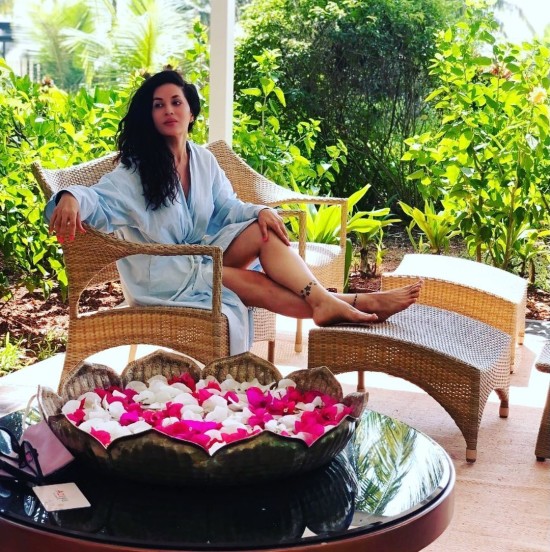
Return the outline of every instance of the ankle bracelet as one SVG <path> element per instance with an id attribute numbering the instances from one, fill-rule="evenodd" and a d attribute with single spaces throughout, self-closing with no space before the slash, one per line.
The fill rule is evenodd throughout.
<path id="1" fill-rule="evenodd" d="M 355 293 L 355 296 L 353 300 L 352 307 L 354 307 L 355 309 L 356 305 L 358 296 L 358 293 Z"/>

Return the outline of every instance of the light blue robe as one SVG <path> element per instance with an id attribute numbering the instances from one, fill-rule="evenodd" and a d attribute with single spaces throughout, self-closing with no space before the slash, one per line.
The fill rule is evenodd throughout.
<path id="1" fill-rule="evenodd" d="M 191 183 L 187 200 L 180 186 L 178 200 L 166 207 L 162 206 L 156 210 L 147 209 L 139 173 L 120 164 L 93 186 L 71 186 L 69 190 L 79 202 L 81 220 L 98 230 L 128 241 L 142 243 L 215 245 L 225 251 L 238 234 L 257 219 L 259 212 L 266 207 L 242 202 L 236 196 L 230 183 L 211 152 L 189 141 Z M 207 309 L 211 308 L 213 263 L 208 256 L 188 256 L 170 257 L 135 255 L 117 261 L 125 298 L 130 305 L 180 305 Z M 250 349 L 253 337 L 252 311 L 243 304 L 235 293 L 224 287 L 222 291 L 222 311 L 228 317 L 230 333 L 230 354 L 235 355 Z M 45 217 L 49 221 L 56 204 L 56 193 L 46 205 Z"/>

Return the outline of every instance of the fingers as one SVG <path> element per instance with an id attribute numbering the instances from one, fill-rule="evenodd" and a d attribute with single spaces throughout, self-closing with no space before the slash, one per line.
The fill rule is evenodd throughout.
<path id="1" fill-rule="evenodd" d="M 283 220 L 280 220 L 276 222 L 278 222 L 272 229 L 276 234 L 286 245 L 290 245 L 290 240 L 289 240 L 287 231 L 286 227 L 282 221 Z"/>
<path id="2" fill-rule="evenodd" d="M 83 225 L 82 224 L 80 216 L 80 215 L 79 211 L 77 214 L 76 225 L 76 229 L 81 233 L 86 233 L 86 231 Z"/>
<path id="3" fill-rule="evenodd" d="M 268 241 L 268 225 L 264 218 L 262 217 L 263 218 L 258 218 L 258 223 L 262 237 L 262 238 L 264 242 Z"/>
<path id="4" fill-rule="evenodd" d="M 82 224 L 80 216 L 78 203 L 72 195 L 68 194 L 64 194 L 60 199 L 58 204 L 53 211 L 49 226 L 49 232 L 55 234 L 59 243 L 63 243 L 67 239 L 73 241 L 77 230 L 85 234 L 85 229 Z"/>
<path id="5" fill-rule="evenodd" d="M 278 236 L 281 241 L 287 245 L 291 244 L 288 235 L 287 230 L 282 218 L 274 211 L 270 209 L 265 209 L 260 212 L 258 219 L 259 226 L 262 234 L 263 241 L 268 241 L 269 232 L 267 231 L 270 229 Z"/>

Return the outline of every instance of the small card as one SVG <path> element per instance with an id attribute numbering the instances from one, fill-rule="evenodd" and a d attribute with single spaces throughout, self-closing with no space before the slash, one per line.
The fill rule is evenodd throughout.
<path id="1" fill-rule="evenodd" d="M 43 486 L 34 486 L 33 490 L 47 512 L 88 507 L 92 506 L 79 489 L 75 483 L 65 483 Z"/>

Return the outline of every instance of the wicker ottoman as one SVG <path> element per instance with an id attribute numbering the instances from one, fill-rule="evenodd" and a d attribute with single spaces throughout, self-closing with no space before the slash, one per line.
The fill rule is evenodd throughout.
<path id="1" fill-rule="evenodd" d="M 514 370 L 516 346 L 523 343 L 525 331 L 525 317 L 527 294 L 527 280 L 500 269 L 485 264 L 462 258 L 439 255 L 421 254 L 406 254 L 394 272 L 382 274 L 381 289 L 387 290 L 403 286 L 423 278 L 424 282 L 419 299 L 420 303 L 460 313 L 493 326 L 511 336 L 512 340 L 510 348 L 510 371 Z"/>
<path id="2" fill-rule="evenodd" d="M 550 458 L 550 386 L 549 388 L 546 403 L 543 412 L 539 431 L 535 449 L 535 454 L 538 461 L 543 461 L 547 458 Z M 550 372 L 550 342 L 547 342 L 544 346 L 535 364 L 536 368 L 542 372 Z"/>
<path id="3" fill-rule="evenodd" d="M 336 374 L 357 371 L 359 376 L 358 389 L 364 390 L 364 371 L 382 372 L 405 379 L 420 387 L 440 403 L 454 420 L 464 437 L 467 445 L 466 460 L 474 463 L 476 455 L 478 431 L 484 408 L 491 391 L 496 390 L 501 402 L 499 413 L 501 417 L 507 417 L 510 379 L 509 356 L 511 337 L 489 325 L 456 313 L 423 305 L 416 304 L 397 314 L 384 323 L 361 326 L 337 326 L 312 329 L 309 334 L 308 355 L 308 367 L 327 366 Z"/>

